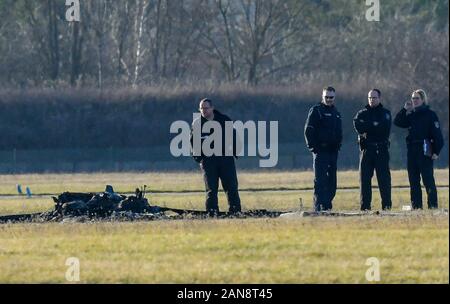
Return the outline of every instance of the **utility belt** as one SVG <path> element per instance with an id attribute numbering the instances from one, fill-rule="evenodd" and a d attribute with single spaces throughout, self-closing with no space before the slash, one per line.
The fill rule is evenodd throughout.
<path id="1" fill-rule="evenodd" d="M 373 142 L 367 142 L 365 139 L 362 143 L 360 140 L 360 146 L 361 150 L 365 150 L 369 148 L 371 148 L 376 149 L 389 148 L 390 144 L 390 142 L 389 141 Z"/>
<path id="2" fill-rule="evenodd" d="M 433 140 L 431 139 L 425 139 L 421 140 L 413 140 L 407 141 L 407 145 L 408 149 L 417 150 L 419 149 L 422 150 L 424 155 L 431 158 L 434 152 L 433 151 Z"/>
<path id="3" fill-rule="evenodd" d="M 390 144 L 389 141 L 384 141 L 380 142 L 367 142 L 366 144 L 367 146 L 380 147 L 389 147 Z"/>
<path id="4" fill-rule="evenodd" d="M 425 139 L 420 139 L 422 140 L 411 140 L 407 141 L 407 145 L 423 145 Z"/>

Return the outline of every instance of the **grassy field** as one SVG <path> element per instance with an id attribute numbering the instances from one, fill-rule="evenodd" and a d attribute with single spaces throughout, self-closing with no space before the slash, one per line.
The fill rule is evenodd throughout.
<path id="1" fill-rule="evenodd" d="M 134 192 L 135 188 L 146 184 L 151 191 L 169 191 L 173 192 L 190 191 L 204 191 L 204 183 L 200 172 L 172 172 L 168 173 L 116 173 L 94 174 L 48 174 L 8 175 L 0 175 L 0 195 L 11 194 L 17 194 L 17 184 L 22 185 L 23 191 L 27 185 L 34 194 L 61 193 L 65 191 L 88 191 L 96 192 L 103 191 L 106 184 L 111 184 L 117 192 Z M 297 190 L 304 189 L 311 189 L 313 185 L 313 172 L 309 171 L 249 172 L 238 172 L 240 189 L 293 189 Z M 338 176 L 338 188 L 359 188 L 359 183 L 358 171 L 339 171 Z M 408 179 L 406 171 L 392 171 L 393 186 L 408 187 Z M 445 169 L 435 170 L 435 177 L 437 185 L 449 185 L 449 170 Z M 375 177 L 372 184 L 377 185 Z"/>
<path id="2" fill-rule="evenodd" d="M 449 283 L 449 216 L 436 216 L 427 210 L 402 217 L 259 219 L 225 219 L 131 222 L 48 223 L 42 224 L 0 224 L 0 283 L 30 282 L 35 283 L 49 282 L 66 283 L 65 275 L 68 267 L 65 263 L 68 257 L 77 257 L 80 261 L 80 282 L 87 283 L 322 283 L 366 283 L 365 274 L 369 266 L 365 265 L 367 258 L 376 257 L 380 262 L 381 283 Z M 145 183 L 155 190 L 202 190 L 201 177 L 194 173 L 158 174 L 110 174 L 88 175 L 52 175 L 0 176 L 2 194 L 12 194 L 16 183 L 20 182 L 44 193 L 60 192 L 64 190 L 79 191 L 101 191 L 106 183 L 128 190 Z M 241 192 L 244 209 L 264 208 L 282 210 L 297 210 L 301 196 L 305 209 L 311 209 L 312 192 L 304 190 L 290 191 Z M 261 174 L 247 172 L 240 175 L 241 188 L 272 189 L 274 185 L 298 189 L 312 187 L 312 176 L 310 172 L 265 173 Z M 204 195 L 199 193 L 151 193 L 149 197 L 151 204 L 163 206 L 203 209 Z M 3 197 L 0 201 L 0 214 L 40 211 L 52 208 L 50 197 L 19 198 Z M 359 192 L 354 190 L 340 190 L 333 204 L 336 210 L 353 210 L 358 208 Z M 393 188 L 393 206 L 396 211 L 409 201 L 409 190 Z M 346 172 L 339 175 L 339 186 L 357 187 L 357 172 Z M 439 190 L 440 207 L 449 208 L 449 194 L 448 188 Z M 393 185 L 407 185 L 406 173 L 399 171 L 394 173 Z M 448 184 L 448 170 L 439 170 L 436 174 L 437 184 L 444 185 Z M 379 192 L 374 190 L 374 209 L 380 209 Z M 224 195 L 220 193 L 220 207 L 226 211 Z"/>
<path id="3" fill-rule="evenodd" d="M 252 209 L 263 209 L 289 211 L 297 211 L 300 207 L 300 197 L 303 204 L 303 208 L 308 210 L 312 208 L 313 191 L 246 191 L 240 193 L 243 209 L 247 210 Z M 204 194 L 192 193 L 186 193 L 180 194 L 176 193 L 160 194 L 159 193 L 147 195 L 151 205 L 156 205 L 166 207 L 203 210 L 205 197 Z M 45 211 L 53 208 L 53 200 L 49 197 L 38 197 L 30 199 L 20 198 L 5 198 L 0 200 L 0 214 L 31 213 Z M 334 210 L 359 210 L 359 190 L 342 190 L 337 192 L 334 202 Z M 409 189 L 394 189 L 392 197 L 393 201 L 393 210 L 401 210 L 403 205 L 409 205 Z M 449 208 L 449 200 L 448 189 L 443 189 L 438 191 L 439 205 L 442 208 Z M 381 210 L 381 205 L 379 191 L 374 189 L 373 194 L 372 210 Z M 224 193 L 219 193 L 219 206 L 222 211 L 228 210 L 227 202 Z M 426 208 L 426 194 L 424 190 L 423 196 Z"/>
<path id="4" fill-rule="evenodd" d="M 129 283 L 133 282 L 148 283 L 347 283 L 366 283 L 365 274 L 368 268 L 365 263 L 368 258 L 375 257 L 380 261 L 381 283 L 449 283 L 449 241 L 448 218 L 438 218 L 424 215 L 410 218 L 367 218 L 363 219 L 345 218 L 306 218 L 299 220 L 270 219 L 228 220 L 188 220 L 167 222 L 161 221 L 141 223 L 36 224 L 0 225 L 0 282 L 65 282 L 66 258 L 77 257 L 80 261 L 80 282 L 98 283 L 111 282 Z"/>

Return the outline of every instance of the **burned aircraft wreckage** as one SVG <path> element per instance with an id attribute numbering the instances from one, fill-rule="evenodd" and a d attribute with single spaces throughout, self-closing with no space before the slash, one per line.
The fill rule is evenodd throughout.
<path id="1" fill-rule="evenodd" d="M 87 193 L 65 192 L 56 197 L 52 197 L 54 202 L 54 209 L 42 213 L 21 214 L 0 216 L 0 223 L 13 222 L 31 222 L 62 221 L 67 219 L 92 220 L 142 220 L 192 218 L 205 218 L 209 216 L 206 211 L 182 209 L 154 206 L 151 205 L 145 195 L 146 185 L 142 189 L 136 188 L 134 195 L 128 196 L 114 192 L 113 187 L 107 184 L 105 191 L 100 193 Z M 277 211 L 270 211 L 263 209 L 245 211 L 238 214 L 230 214 L 226 212 L 221 212 L 215 216 L 222 218 L 229 217 L 276 217 L 285 212 Z"/>
<path id="2" fill-rule="evenodd" d="M 45 212 L 25 214 L 6 215 L 0 216 L 0 224 L 5 223 L 30 222 L 56 222 L 73 221 L 77 222 L 94 221 L 145 221 L 163 219 L 184 219 L 189 218 L 198 219 L 202 219 L 210 217 L 207 211 L 171 208 L 151 205 L 145 196 L 146 185 L 142 189 L 136 188 L 134 195 L 128 196 L 114 192 L 113 187 L 108 185 L 103 193 L 87 193 L 65 192 L 56 197 L 52 197 L 54 202 L 54 209 Z M 218 218 L 228 218 L 283 217 L 287 218 L 296 217 L 337 216 L 365 216 L 369 215 L 382 216 L 400 216 L 421 214 L 413 212 L 371 211 L 366 212 L 356 211 L 339 211 L 335 212 L 327 211 L 304 211 L 301 205 L 300 210 L 294 211 L 272 211 L 264 209 L 260 209 L 244 211 L 236 214 L 231 214 L 227 212 L 221 212 L 214 216 Z M 448 216 L 448 209 L 433 211 L 433 215 L 441 215 Z"/>

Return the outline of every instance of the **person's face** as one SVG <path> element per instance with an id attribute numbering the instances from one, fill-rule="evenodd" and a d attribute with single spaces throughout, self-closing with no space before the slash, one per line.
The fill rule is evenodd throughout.
<path id="1" fill-rule="evenodd" d="M 416 107 L 420 107 L 423 103 L 424 102 L 421 97 L 420 94 L 417 93 L 413 93 L 411 97 L 411 101 L 414 108 Z"/>
<path id="2" fill-rule="evenodd" d="M 199 108 L 201 115 L 205 118 L 209 118 L 213 115 L 213 111 L 214 109 L 210 104 L 210 103 L 206 101 L 207 102 L 200 102 Z"/>
<path id="3" fill-rule="evenodd" d="M 325 105 L 329 106 L 334 105 L 335 99 L 335 92 L 329 91 L 323 91 L 322 97 L 322 101 Z"/>
<path id="4" fill-rule="evenodd" d="M 373 107 L 377 107 L 380 103 L 380 97 L 379 97 L 377 92 L 375 91 L 370 91 L 368 95 L 368 100 L 369 106 L 373 108 Z"/>

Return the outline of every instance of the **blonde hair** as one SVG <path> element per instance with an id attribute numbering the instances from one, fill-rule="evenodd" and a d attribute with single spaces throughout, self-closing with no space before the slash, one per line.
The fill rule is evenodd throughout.
<path id="1" fill-rule="evenodd" d="M 428 105 L 428 99 L 426 93 L 423 89 L 417 89 L 419 90 L 415 90 L 414 89 L 413 94 L 415 93 L 419 94 L 424 103 L 424 104 Z"/>

